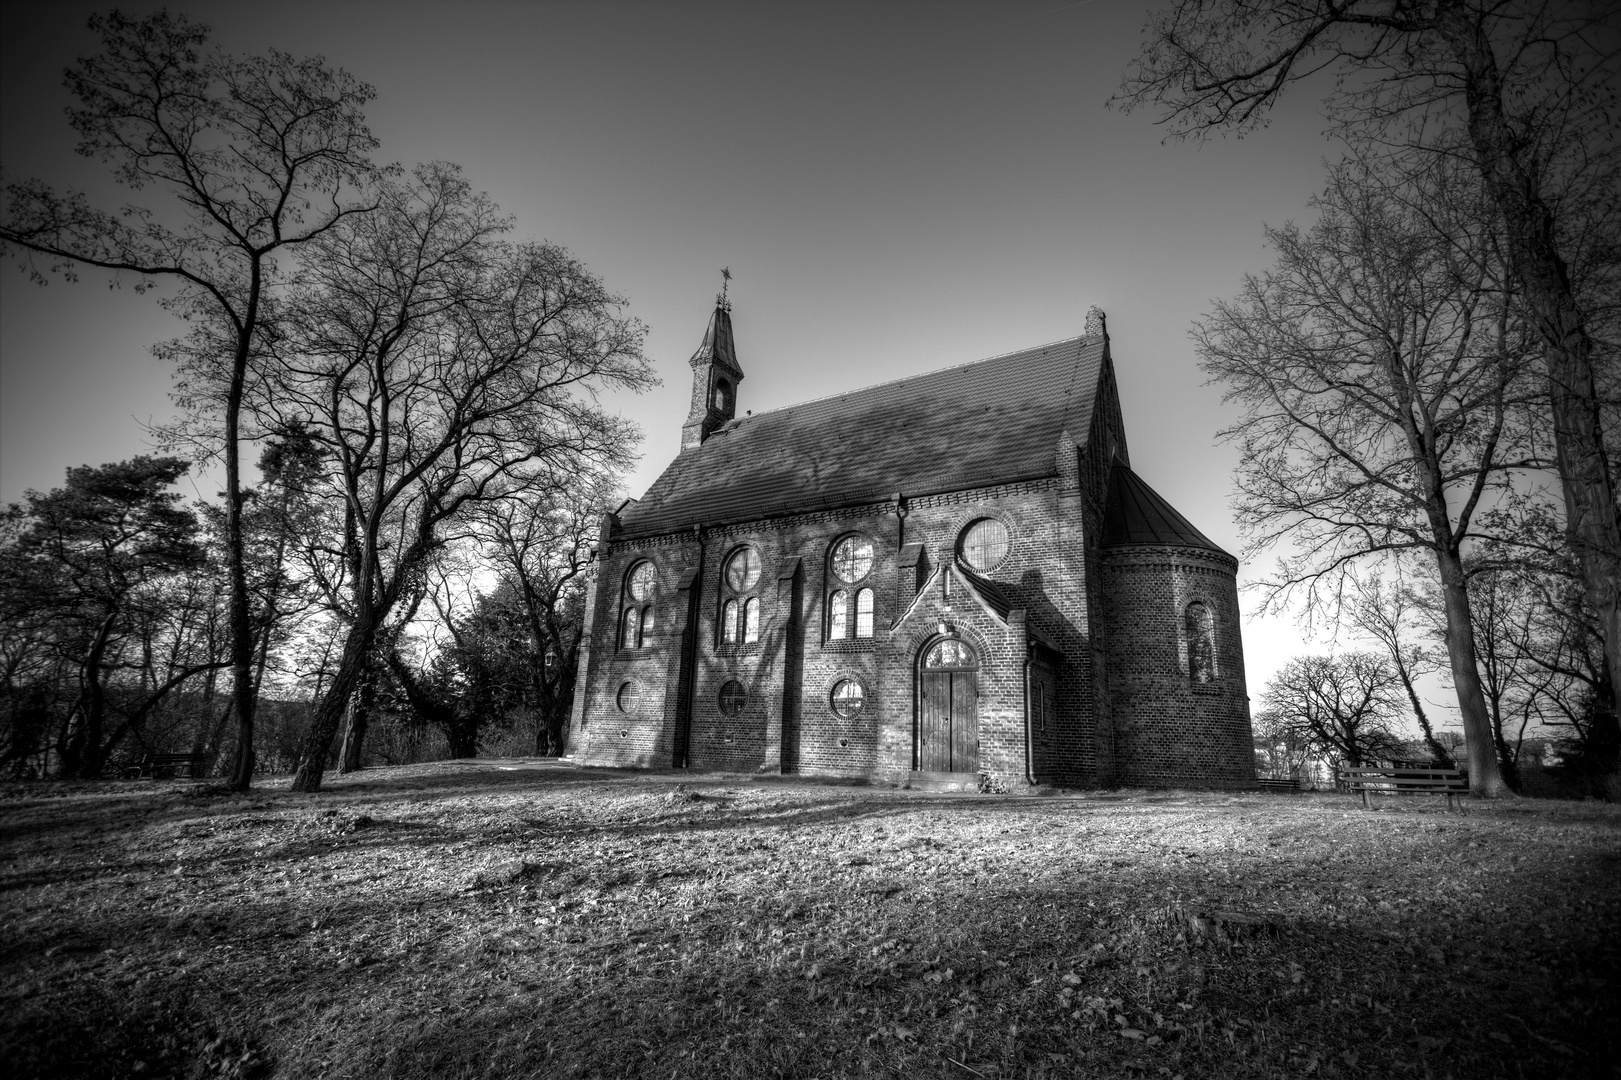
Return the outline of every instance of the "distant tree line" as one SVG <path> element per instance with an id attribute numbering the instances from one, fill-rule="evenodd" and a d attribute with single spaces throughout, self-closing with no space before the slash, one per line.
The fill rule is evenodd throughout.
<path id="1" fill-rule="evenodd" d="M 294 770 L 297 790 L 317 791 L 328 767 L 477 753 L 482 745 L 560 753 L 581 638 L 591 539 L 636 440 L 634 428 L 596 405 L 599 391 L 650 385 L 641 325 L 586 267 L 556 244 L 512 240 L 513 223 L 453 165 L 379 166 L 363 113 L 371 88 L 318 59 L 231 54 L 210 45 L 207 28 L 165 11 L 139 19 L 115 13 L 91 20 L 103 48 L 67 72 L 81 151 L 149 201 L 110 211 L 34 180 L 8 181 L 0 241 L 40 283 L 89 268 L 136 276 L 138 289 L 169 282 L 164 305 L 186 320 L 187 333 L 156 350 L 174 366 L 181 418 L 162 434 L 188 457 L 143 458 L 68 471 L 67 484 L 6 509 L 0 546 L 1 768 L 15 775 L 97 777 L 155 750 L 204 753 L 242 790 L 263 769 Z M 171 489 L 195 460 L 223 470 L 223 503 L 184 507 Z M 260 448 L 257 484 L 242 462 L 250 446 Z"/>

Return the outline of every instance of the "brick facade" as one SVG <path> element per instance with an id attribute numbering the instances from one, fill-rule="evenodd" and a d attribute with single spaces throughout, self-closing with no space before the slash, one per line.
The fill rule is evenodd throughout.
<path id="1" fill-rule="evenodd" d="M 1202 545 L 1103 544 L 1115 474 L 1128 460 L 1105 334 L 1080 340 L 1077 365 L 1087 364 L 1086 344 L 1094 343 L 1085 409 L 1070 407 L 1051 424 L 1047 476 L 1011 464 L 1009 481 L 897 493 L 832 506 L 808 496 L 804 510 L 725 522 L 729 504 L 714 502 L 716 520 L 670 527 L 675 498 L 702 499 L 704 483 L 725 484 L 733 477 L 703 475 L 726 460 L 706 447 L 717 371 L 739 380 L 729 317 L 718 310 L 694 363 L 693 429 L 705 437 L 688 446 L 641 506 L 629 505 L 605 523 L 588 599 L 588 624 L 570 736 L 572 752 L 586 763 L 850 777 L 902 784 L 918 766 L 922 658 L 943 636 L 964 642 L 976 661 L 977 770 L 1006 784 L 1236 786 L 1254 782 L 1235 583 L 1236 562 L 1187 527 Z M 983 518 L 1002 523 L 1009 544 L 997 564 L 977 573 L 961 560 L 964 531 Z M 872 589 L 872 635 L 836 637 L 829 628 L 831 595 Z M 872 566 L 856 583 L 837 579 L 831 553 L 846 536 L 871 541 Z M 1207 672 L 1209 647 L 1194 643 L 1198 681 L 1190 673 L 1185 611 L 1197 599 L 1211 615 L 1214 673 Z M 728 580 L 727 561 L 752 548 L 758 577 L 739 592 Z M 831 695 L 842 679 L 858 683 L 863 701 L 856 716 L 840 716 Z M 749 419 L 777 424 L 777 441 L 806 438 L 788 413 Z M 629 575 L 644 561 L 654 568 L 647 596 L 634 599 Z M 628 630 L 624 611 L 652 605 L 646 632 Z M 758 610 L 756 640 L 745 641 L 744 611 Z M 918 386 L 918 408 L 932 415 L 926 384 Z M 725 634 L 728 601 L 738 612 L 730 639 Z"/>

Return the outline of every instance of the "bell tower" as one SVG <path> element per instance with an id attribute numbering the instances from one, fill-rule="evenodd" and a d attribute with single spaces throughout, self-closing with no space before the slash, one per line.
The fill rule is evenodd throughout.
<path id="1" fill-rule="evenodd" d="M 698 447 L 717 429 L 735 417 L 737 386 L 744 377 L 737 360 L 730 315 L 731 307 L 723 285 L 701 344 L 689 361 L 693 374 L 691 406 L 688 419 L 683 427 L 682 450 Z M 722 271 L 729 285 L 729 272 Z"/>

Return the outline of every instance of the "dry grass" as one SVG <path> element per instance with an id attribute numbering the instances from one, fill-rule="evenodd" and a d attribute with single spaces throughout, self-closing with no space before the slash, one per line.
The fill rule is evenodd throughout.
<path id="1" fill-rule="evenodd" d="M 577 770 L 550 765 L 483 761 L 370 771 L 309 798 L 272 785 L 244 799 L 185 782 L 13 787 L 2 792 L 3 1053 L 20 1075 L 797 1077 L 1618 1076 L 1621 810 L 1600 804 L 1517 802 L 1448 815 L 1439 799 L 1407 799 L 1370 813 L 1346 797 L 1124 792 L 1045 798 L 953 797 L 804 783 Z M 1193 915 L 1234 910 L 1264 924 L 1195 935 Z"/>

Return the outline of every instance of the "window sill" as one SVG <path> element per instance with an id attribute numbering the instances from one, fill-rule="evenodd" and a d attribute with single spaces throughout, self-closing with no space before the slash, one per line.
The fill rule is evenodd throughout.
<path id="1" fill-rule="evenodd" d="M 872 651 L 877 647 L 878 639 L 874 637 L 859 638 L 833 639 L 823 641 L 821 648 L 826 652 L 867 652 Z"/>

